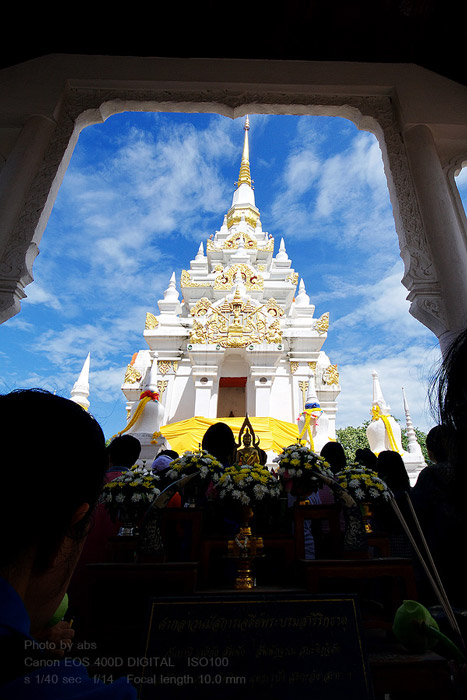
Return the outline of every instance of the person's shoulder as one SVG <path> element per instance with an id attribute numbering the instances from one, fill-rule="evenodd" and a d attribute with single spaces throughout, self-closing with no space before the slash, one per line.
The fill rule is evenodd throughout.
<path id="1" fill-rule="evenodd" d="M 436 479 L 439 473 L 439 464 L 430 464 L 422 469 L 418 475 L 417 480 L 413 488 L 413 489 L 417 489 L 421 485 L 428 483 Z"/>

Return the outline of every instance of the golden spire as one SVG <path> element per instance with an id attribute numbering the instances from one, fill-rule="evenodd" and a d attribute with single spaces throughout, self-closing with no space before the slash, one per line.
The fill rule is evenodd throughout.
<path id="1" fill-rule="evenodd" d="M 243 150 L 241 163 L 238 182 L 237 183 L 237 190 L 239 186 L 245 183 L 251 187 L 252 183 L 250 172 L 249 155 L 249 151 L 248 132 L 250 128 L 249 123 L 249 118 L 247 114 L 244 127 L 245 132 Z"/>

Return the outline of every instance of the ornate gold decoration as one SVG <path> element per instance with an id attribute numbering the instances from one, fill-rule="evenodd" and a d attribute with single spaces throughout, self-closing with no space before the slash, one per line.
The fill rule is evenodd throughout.
<path id="1" fill-rule="evenodd" d="M 329 327 L 329 312 L 325 312 L 315 323 L 315 328 L 318 332 L 320 335 L 326 333 Z"/>
<path id="2" fill-rule="evenodd" d="M 141 381 L 142 377 L 141 373 L 132 365 L 128 365 L 126 371 L 124 379 L 124 384 L 132 384 L 137 383 Z"/>
<path id="3" fill-rule="evenodd" d="M 263 272 L 266 271 L 267 267 L 265 264 L 257 264 L 256 267 L 259 272 Z"/>
<path id="4" fill-rule="evenodd" d="M 223 248 L 229 250 L 238 249 L 239 240 L 242 236 L 244 243 L 244 247 L 248 249 L 257 249 L 257 241 L 246 232 L 236 232 L 229 237 L 224 243 Z"/>
<path id="5" fill-rule="evenodd" d="M 191 277 L 189 271 L 183 269 L 181 276 L 181 288 L 188 287 L 193 288 L 202 287 L 206 288 L 212 286 L 212 282 L 208 281 L 202 282 L 194 282 Z"/>
<path id="6" fill-rule="evenodd" d="M 275 319 L 269 327 L 266 335 L 266 339 L 268 343 L 273 344 L 278 344 L 282 342 L 282 332 L 279 320 Z"/>
<path id="7" fill-rule="evenodd" d="M 285 281 L 290 281 L 293 286 L 296 286 L 298 282 L 299 276 L 300 275 L 296 272 L 293 272 L 295 273 L 291 273 L 288 277 L 287 276 Z"/>
<path id="8" fill-rule="evenodd" d="M 214 266 L 213 271 L 218 272 L 222 272 L 224 268 L 224 266 L 220 263 L 219 263 Z"/>
<path id="9" fill-rule="evenodd" d="M 256 223 L 259 218 L 259 214 L 249 207 L 245 207 L 241 208 L 236 208 L 228 214 L 227 219 L 227 226 L 229 229 L 236 224 L 240 223 L 244 217 L 245 222 L 250 225 L 253 229 L 256 227 Z"/>
<path id="10" fill-rule="evenodd" d="M 279 320 L 265 311 L 263 306 L 255 306 L 250 299 L 242 299 L 237 290 L 231 302 L 226 299 L 219 305 L 210 304 L 203 317 L 197 315 L 193 322 L 190 338 L 190 342 L 194 344 L 208 343 L 213 344 L 218 344 L 222 347 L 245 347 L 252 343 L 261 343 L 265 341 L 269 343 L 280 343 L 282 339 L 282 333 Z M 204 318 L 202 323 L 196 318 Z"/>
<path id="11" fill-rule="evenodd" d="M 274 239 L 272 238 L 270 238 L 268 242 L 264 247 L 260 248 L 261 250 L 268 251 L 274 251 Z"/>
<path id="12" fill-rule="evenodd" d="M 309 386 L 309 382 L 305 380 L 303 380 L 298 382 L 299 387 L 302 393 L 303 407 L 303 411 L 305 408 L 307 391 Z"/>
<path id="13" fill-rule="evenodd" d="M 176 374 L 178 370 L 179 362 L 175 360 L 172 363 L 174 374 Z"/>
<path id="14" fill-rule="evenodd" d="M 157 319 L 154 314 L 148 312 L 146 313 L 145 326 L 145 330 L 152 330 L 156 328 L 159 324 L 158 320 Z"/>
<path id="15" fill-rule="evenodd" d="M 314 374 L 316 371 L 317 362 L 315 361 L 311 361 L 307 363 L 310 369 Z"/>
<path id="16" fill-rule="evenodd" d="M 158 362 L 158 371 L 163 375 L 167 374 L 171 369 L 172 367 L 172 361 L 168 360 L 161 360 L 159 361 Z"/>
<path id="17" fill-rule="evenodd" d="M 323 375 L 323 382 L 328 385 L 339 384 L 339 373 L 337 368 L 337 364 L 335 365 L 330 365 L 324 370 Z"/>
<path id="18" fill-rule="evenodd" d="M 197 316 L 204 316 L 207 312 L 211 306 L 210 300 L 203 296 L 192 308 L 190 312 L 192 316 L 196 317 Z"/>
<path id="19" fill-rule="evenodd" d="M 293 375 L 297 370 L 299 366 L 299 362 L 295 361 L 291 361 L 290 364 L 290 370 Z"/>
<path id="20" fill-rule="evenodd" d="M 206 243 L 206 250 L 211 252 L 217 249 L 216 248 L 216 247 L 213 240 L 212 239 L 208 239 Z"/>
<path id="21" fill-rule="evenodd" d="M 271 315 L 277 317 L 281 317 L 284 315 L 284 311 L 281 307 L 273 297 L 272 297 L 267 301 L 266 306 L 267 312 Z"/>
<path id="22" fill-rule="evenodd" d="M 168 384 L 168 380 L 159 380 L 158 379 L 157 384 L 158 391 L 160 395 L 160 400 L 161 402 L 164 393 L 167 388 Z"/>
<path id="23" fill-rule="evenodd" d="M 247 290 L 263 290 L 264 285 L 264 281 L 262 276 L 258 274 L 251 268 L 247 265 L 243 263 L 239 263 L 231 266 L 227 272 L 224 272 L 217 276 L 214 281 L 214 290 L 227 290 L 232 288 L 237 271 L 240 271 L 244 285 Z"/>

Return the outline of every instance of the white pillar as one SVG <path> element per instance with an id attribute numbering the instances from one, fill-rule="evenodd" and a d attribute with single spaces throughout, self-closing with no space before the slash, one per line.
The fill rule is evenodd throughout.
<path id="1" fill-rule="evenodd" d="M 39 236 L 35 235 L 32 241 L 23 239 L 17 237 L 17 226 L 29 195 L 31 186 L 40 168 L 56 124 L 48 118 L 36 115 L 30 118 L 25 124 L 0 173 L 0 210 L 2 214 L 0 218 L 0 322 L 3 322 L 20 311 L 20 301 L 25 295 L 23 288 L 32 281 L 32 264 L 38 252 Z"/>
<path id="2" fill-rule="evenodd" d="M 272 377 L 267 375 L 263 374 L 259 377 L 254 377 L 255 397 L 255 417 L 269 417 L 271 414 L 271 397 Z"/>
<path id="3" fill-rule="evenodd" d="M 467 324 L 467 250 L 463 231 L 455 209 L 447 177 L 442 167 L 431 130 L 425 125 L 421 124 L 408 129 L 404 134 L 404 140 L 426 234 L 434 266 L 436 270 L 446 314 L 447 328 L 437 334 L 443 347 L 443 335 L 461 331 Z"/>

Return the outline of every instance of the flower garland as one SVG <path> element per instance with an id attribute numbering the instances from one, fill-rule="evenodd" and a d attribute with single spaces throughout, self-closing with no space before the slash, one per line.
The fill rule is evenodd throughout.
<path id="1" fill-rule="evenodd" d="M 388 501 L 394 496 L 385 482 L 380 478 L 376 472 L 363 465 L 357 463 L 348 466 L 336 474 L 336 478 L 340 486 L 351 494 L 357 503 L 372 502 L 381 500 Z"/>
<path id="2" fill-rule="evenodd" d="M 223 500 L 228 500 L 241 505 L 249 505 L 255 502 L 261 501 L 267 498 L 278 498 L 282 492 L 281 484 L 277 477 L 266 468 L 258 464 L 253 466 L 247 466 L 233 465 L 225 469 L 217 484 L 219 498 Z"/>
<path id="3" fill-rule="evenodd" d="M 140 518 L 156 497 L 161 493 L 157 485 L 159 478 L 152 470 L 143 466 L 135 465 L 128 470 L 123 472 L 116 478 L 104 485 L 100 500 L 104 504 L 113 520 L 117 519 L 121 513 L 126 512 L 132 517 Z"/>
<path id="4" fill-rule="evenodd" d="M 175 480 L 180 478 L 185 475 L 194 473 L 199 470 L 201 479 L 211 479 L 216 483 L 219 479 L 223 469 L 222 465 L 215 457 L 205 450 L 199 450 L 198 452 L 186 451 L 182 456 L 177 458 L 170 464 L 170 468 L 167 473 L 167 477 Z"/>
<path id="5" fill-rule="evenodd" d="M 295 487 L 312 493 L 318 491 L 322 484 L 316 474 L 322 474 L 332 480 L 334 477 L 329 464 L 325 459 L 300 443 L 295 443 L 285 448 L 280 455 L 272 461 L 278 463 L 277 475 L 283 484 L 288 493 Z"/>

